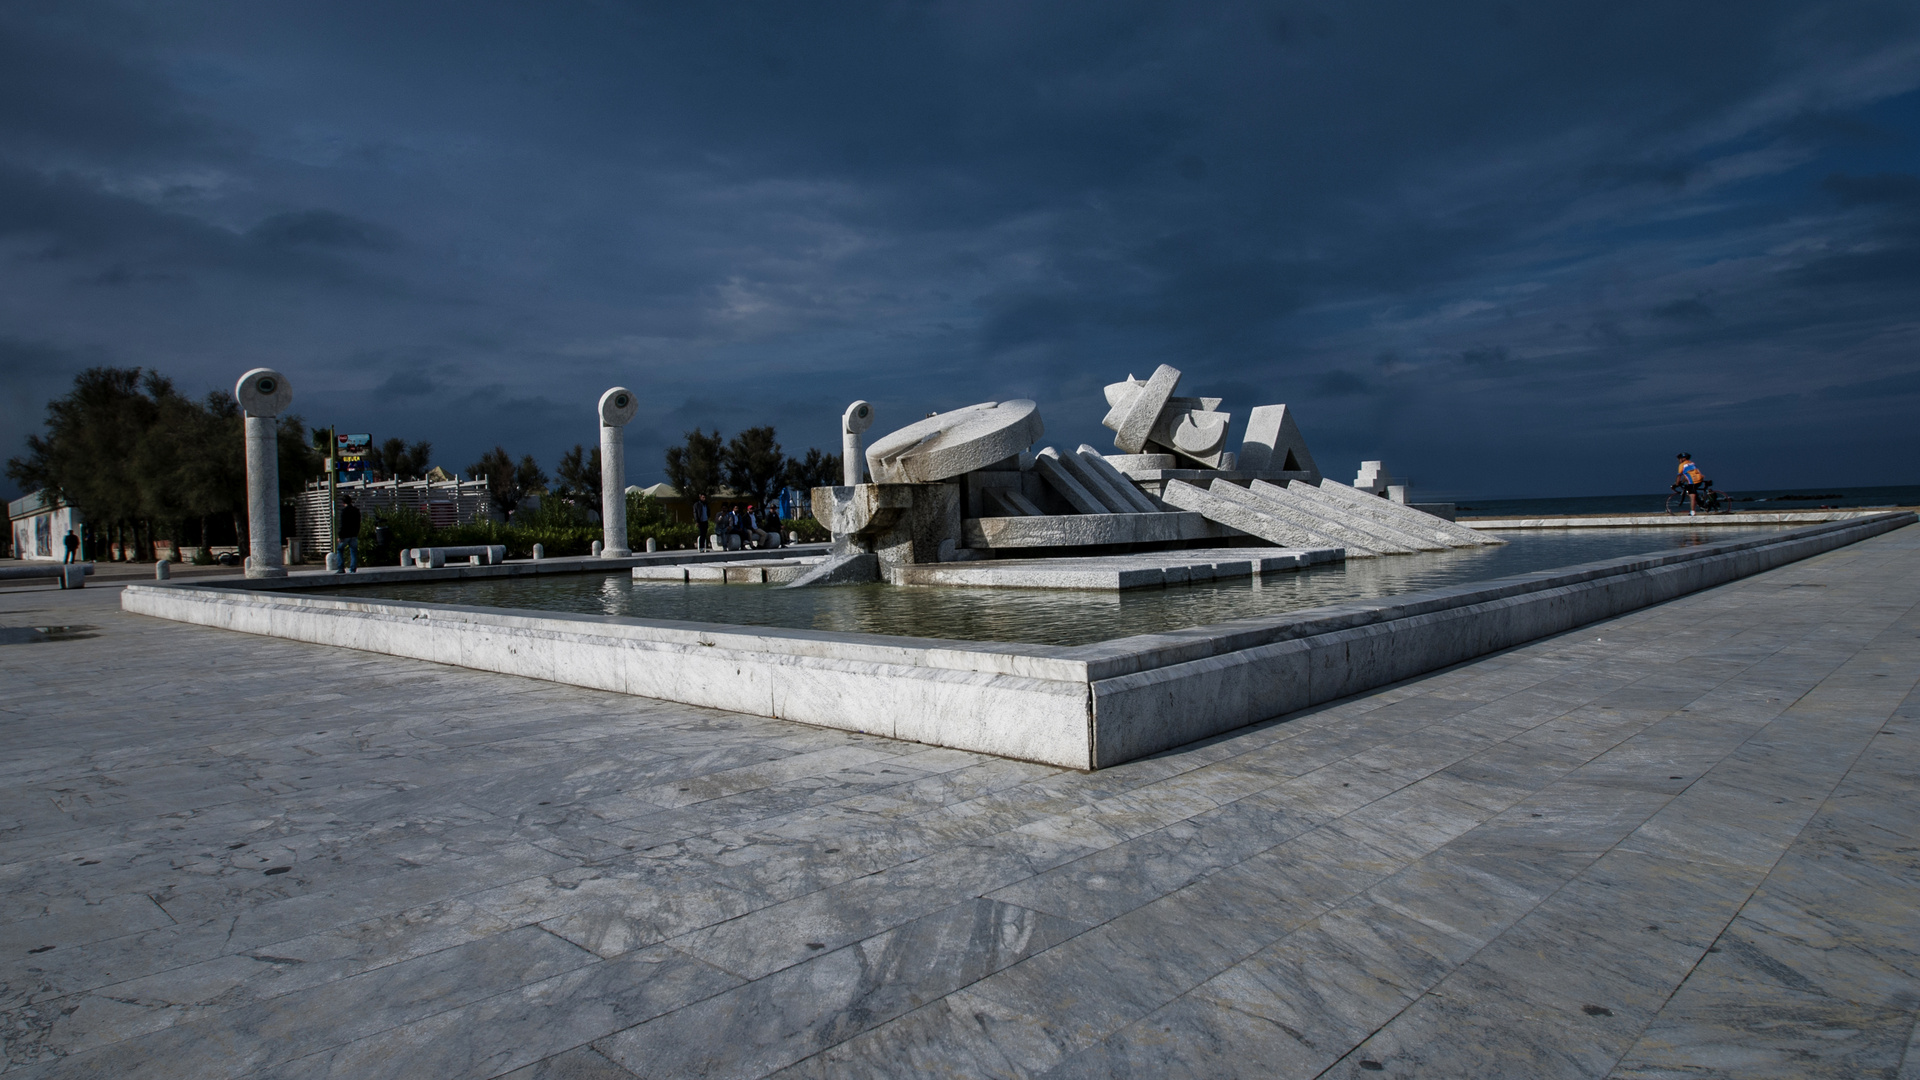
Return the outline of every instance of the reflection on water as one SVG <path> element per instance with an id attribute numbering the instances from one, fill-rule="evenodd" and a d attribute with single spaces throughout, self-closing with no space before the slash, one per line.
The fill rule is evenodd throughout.
<path id="1" fill-rule="evenodd" d="M 1123 592 L 864 586 L 790 590 L 774 586 L 634 582 L 623 572 L 533 578 L 342 587 L 337 593 L 353 597 L 547 610 L 644 618 L 971 640 L 1071 645 L 1395 594 L 1781 531 L 1785 526 L 1700 529 L 1667 528 L 1572 531 L 1505 531 L 1508 545 L 1361 560 L 1259 579 Z"/>

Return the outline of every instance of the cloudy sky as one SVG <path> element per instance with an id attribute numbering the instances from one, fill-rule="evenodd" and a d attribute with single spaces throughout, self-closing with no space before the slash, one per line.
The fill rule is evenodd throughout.
<path id="1" fill-rule="evenodd" d="M 459 470 L 496 442 L 552 466 L 565 447 L 595 439 L 594 399 L 617 382 L 643 399 L 628 439 L 633 481 L 657 480 L 662 449 L 687 429 L 776 424 L 787 450 L 837 446 L 837 415 L 852 398 L 872 400 L 884 431 L 937 409 L 1017 396 L 1037 399 L 1052 443 L 1109 445 L 1100 386 L 1165 361 L 1185 371 L 1182 393 L 1224 396 L 1227 410 L 1289 402 L 1325 471 L 1349 479 L 1361 458 L 1383 458 L 1426 496 L 1512 496 L 1663 491 L 1676 449 L 1693 450 L 1725 488 L 1920 482 L 1920 4 L 1486 2 L 663 4 L 618 3 L 112 4 L 10 0 L 0 17 L 0 456 L 13 455 L 78 369 L 97 364 L 152 366 L 201 393 L 258 364 L 283 369 L 308 422 L 435 442 L 437 462 Z"/>

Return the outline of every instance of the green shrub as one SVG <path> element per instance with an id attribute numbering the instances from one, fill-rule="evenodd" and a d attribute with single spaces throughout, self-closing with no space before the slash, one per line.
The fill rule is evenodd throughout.
<path id="1" fill-rule="evenodd" d="M 783 535 L 788 532 L 797 533 L 801 542 L 824 542 L 831 539 L 830 530 L 815 518 L 808 517 L 788 520 L 782 524 Z"/>
<path id="2" fill-rule="evenodd" d="M 603 539 L 601 526 L 588 522 L 585 510 L 557 499 L 544 499 L 541 508 L 517 512 L 511 525 L 486 520 L 439 529 L 432 528 L 424 514 L 412 511 L 382 512 L 380 522 L 389 528 L 392 540 L 386 549 L 376 549 L 374 542 L 376 524 L 373 513 L 363 513 L 361 535 L 362 562 L 368 565 L 392 565 L 398 562 L 399 552 L 406 548 L 505 545 L 508 559 L 530 559 L 534 544 L 541 544 L 546 557 L 589 556 L 593 542 Z M 695 526 L 674 522 L 669 511 L 656 500 L 636 494 L 629 494 L 629 542 L 636 550 L 643 549 L 646 539 L 653 538 L 660 550 L 691 548 L 695 540 Z"/>
<path id="3" fill-rule="evenodd" d="M 646 538 L 655 539 L 658 550 L 673 550 L 692 547 L 696 537 L 696 528 L 691 524 L 664 523 L 647 526 L 641 533 L 630 534 L 630 542 L 636 550 L 643 550 Z"/>

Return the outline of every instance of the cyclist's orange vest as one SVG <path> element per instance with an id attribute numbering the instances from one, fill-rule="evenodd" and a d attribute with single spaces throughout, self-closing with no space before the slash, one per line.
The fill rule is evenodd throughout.
<path id="1" fill-rule="evenodd" d="M 1679 479 L 1684 483 L 1695 484 L 1701 483 L 1704 475 L 1701 469 L 1691 460 L 1681 461 L 1678 470 Z"/>

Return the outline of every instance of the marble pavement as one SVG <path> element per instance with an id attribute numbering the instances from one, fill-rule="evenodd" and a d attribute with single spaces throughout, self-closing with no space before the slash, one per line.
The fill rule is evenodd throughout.
<path id="1" fill-rule="evenodd" d="M 1914 1024 L 1920 1003 L 1920 802 L 1920 526 L 1912 526 L 1750 578 L 1305 713 L 1093 774 L 123 614 L 114 589 L 0 591 L 1 771 L 0 1035 L 9 1077 L 1219 1076 L 1733 1077 L 1920 1076 Z"/>

